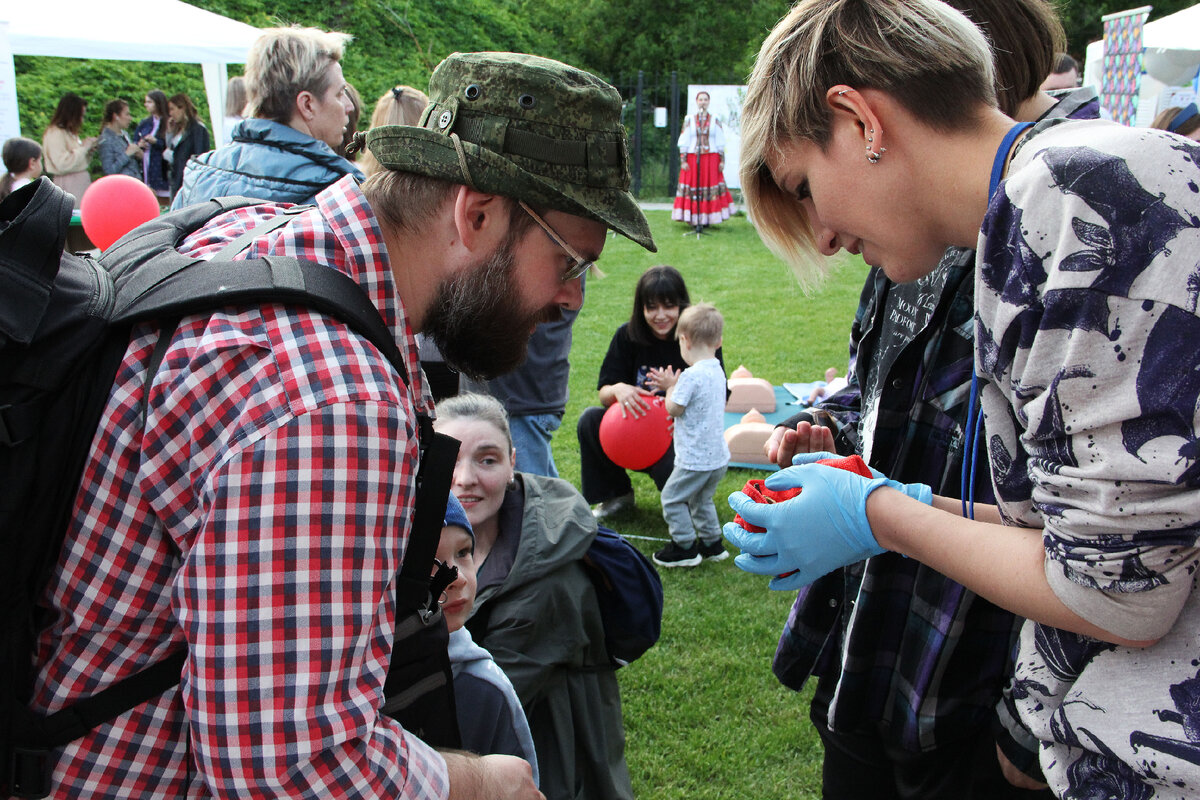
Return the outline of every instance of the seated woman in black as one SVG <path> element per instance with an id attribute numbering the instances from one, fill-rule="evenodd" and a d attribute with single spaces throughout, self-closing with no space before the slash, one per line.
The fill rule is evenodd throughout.
<path id="1" fill-rule="evenodd" d="M 682 276 L 673 266 L 662 265 L 649 268 L 637 282 L 630 321 L 620 325 L 613 336 L 599 372 L 598 389 L 601 406 L 587 408 L 580 417 L 577 428 L 581 454 L 582 494 L 589 504 L 596 504 L 592 513 L 599 519 L 635 505 L 632 484 L 627 471 L 613 462 L 602 449 L 599 437 L 600 424 L 606 410 L 614 403 L 620 403 L 627 414 L 640 415 L 646 413 L 650 397 L 664 394 L 658 389 L 657 374 L 660 370 L 680 371 L 686 368 L 675 335 L 675 328 L 680 312 L 690 304 L 689 294 Z M 673 470 L 674 452 L 672 447 L 654 464 L 642 471 L 650 475 L 660 490 Z M 722 351 L 718 348 L 717 357 L 723 365 Z"/>

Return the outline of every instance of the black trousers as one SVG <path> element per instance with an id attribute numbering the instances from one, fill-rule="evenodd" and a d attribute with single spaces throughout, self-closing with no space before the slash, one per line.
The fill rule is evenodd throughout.
<path id="1" fill-rule="evenodd" d="M 829 731 L 826 722 L 831 689 L 822 681 L 818 686 L 810 711 L 810 717 L 823 742 L 822 796 L 824 800 L 1054 800 L 1049 790 L 1029 791 L 1012 786 L 1003 776 L 996 755 L 996 744 L 989 725 L 981 725 L 976 736 L 944 745 L 933 751 L 914 753 L 899 748 L 885 740 L 874 724 L 850 733 Z"/>
<path id="2" fill-rule="evenodd" d="M 577 434 L 580 447 L 582 488 L 583 497 L 590 504 L 600 503 L 629 493 L 633 487 L 627 471 L 610 460 L 601 447 L 599 436 L 600 423 L 607 409 L 602 407 L 588 407 L 582 414 L 577 424 Z M 661 459 L 643 472 L 651 477 L 660 491 L 672 472 L 674 459 L 673 443 Z"/>

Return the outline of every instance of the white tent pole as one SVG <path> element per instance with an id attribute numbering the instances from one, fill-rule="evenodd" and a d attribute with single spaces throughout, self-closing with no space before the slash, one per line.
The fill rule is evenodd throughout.
<path id="1" fill-rule="evenodd" d="M 227 84 L 227 63 L 202 63 L 203 80 L 210 112 L 210 121 L 211 145 L 214 149 L 220 146 L 224 141 L 224 113 Z"/>

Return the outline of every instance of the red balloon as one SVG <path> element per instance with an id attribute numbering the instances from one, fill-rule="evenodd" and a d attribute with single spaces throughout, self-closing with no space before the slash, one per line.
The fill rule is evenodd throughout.
<path id="1" fill-rule="evenodd" d="M 97 180 L 86 189 L 80 203 L 80 218 L 85 234 L 98 249 L 105 250 L 122 236 L 137 226 L 158 216 L 159 204 L 154 192 L 144 183 L 128 175 L 108 175 Z"/>
<path id="2" fill-rule="evenodd" d="M 648 413 L 636 418 L 631 413 L 623 417 L 621 403 L 612 403 L 603 416 L 599 429 L 600 444 L 606 455 L 616 464 L 626 469 L 641 470 L 652 466 L 666 453 L 672 441 L 669 416 L 666 411 L 663 398 L 655 397 L 650 400 Z"/>

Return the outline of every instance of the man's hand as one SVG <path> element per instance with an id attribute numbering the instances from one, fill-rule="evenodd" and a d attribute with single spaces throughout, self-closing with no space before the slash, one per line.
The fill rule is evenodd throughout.
<path id="1" fill-rule="evenodd" d="M 799 454 L 834 450 L 834 432 L 829 428 L 812 424 L 806 421 L 801 421 L 795 430 L 777 426 L 764 446 L 765 453 L 769 461 L 783 468 L 791 466 L 794 457 Z"/>
<path id="2" fill-rule="evenodd" d="M 518 757 L 505 755 L 490 755 L 482 756 L 456 751 L 443 751 L 442 754 L 446 761 L 450 785 L 449 800 L 545 800 L 545 796 L 541 793 L 533 782 L 532 769 L 528 762 Z"/>

